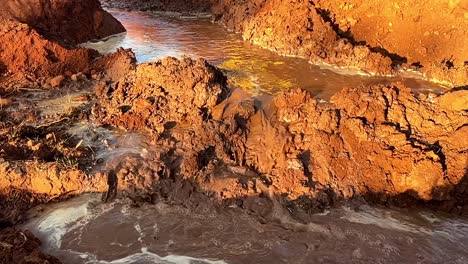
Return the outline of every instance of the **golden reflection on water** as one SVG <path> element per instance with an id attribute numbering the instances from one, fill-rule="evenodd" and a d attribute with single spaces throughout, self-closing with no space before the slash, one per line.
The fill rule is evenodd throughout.
<path id="1" fill-rule="evenodd" d="M 133 49 L 139 62 L 153 61 L 166 56 L 181 57 L 203 58 L 222 69 L 228 74 L 230 86 L 239 87 L 256 95 L 264 93 L 273 94 L 283 90 L 298 87 L 308 90 L 318 97 L 326 99 L 344 87 L 354 87 L 379 83 L 389 83 L 393 81 L 400 81 L 415 89 L 442 89 L 437 85 L 426 81 L 408 78 L 396 77 L 391 78 L 341 74 L 334 70 L 310 64 L 307 60 L 281 56 L 242 40 L 241 35 L 225 30 L 222 26 L 212 23 L 207 19 L 180 17 L 176 15 L 115 11 L 110 10 L 112 14 L 123 23 L 127 30 L 127 34 L 112 38 L 104 42 L 92 43 L 85 46 L 97 49 L 103 53 L 111 52 L 120 46 Z"/>

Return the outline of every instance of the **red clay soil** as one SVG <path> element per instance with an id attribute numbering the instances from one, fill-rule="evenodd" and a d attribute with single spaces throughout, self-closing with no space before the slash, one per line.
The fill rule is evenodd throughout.
<path id="1" fill-rule="evenodd" d="M 462 86 L 468 84 L 468 31 L 468 7 L 465 1 L 456 0 L 452 1 L 435 0 L 419 1 L 415 0 L 407 1 L 365 1 L 361 0 L 345 1 L 336 0 L 328 1 L 312 1 L 250 0 L 246 1 L 222 0 L 161 1 L 157 0 L 144 1 L 140 0 L 125 1 L 117 0 L 102 0 L 105 6 L 110 7 L 130 9 L 188 12 L 211 12 L 215 20 L 225 25 L 228 29 L 240 32 L 246 40 L 284 55 L 291 55 L 304 57 L 315 63 L 325 63 L 380 74 L 390 74 L 399 69 L 411 69 L 425 73 L 427 78 L 453 86 Z"/>
<path id="2" fill-rule="evenodd" d="M 211 110 L 217 103 L 225 98 L 227 93 L 225 82 L 226 78 L 220 71 L 203 60 L 193 61 L 189 59 L 180 60 L 173 58 L 166 59 L 153 63 L 138 65 L 134 73 L 128 75 L 111 86 L 104 86 L 95 92 L 102 102 L 96 110 L 112 110 L 112 112 L 99 112 L 100 121 L 106 124 L 111 124 L 117 127 L 121 126 L 127 129 L 136 129 L 146 127 L 163 134 L 166 124 L 172 121 L 190 123 L 194 125 L 202 123 L 205 118 L 211 114 Z M 118 109 L 105 108 L 110 102 L 114 106 L 119 105 Z M 118 110 L 118 115 L 114 114 L 114 110 Z"/>
<path id="3" fill-rule="evenodd" d="M 31 80 L 42 77 L 53 77 L 63 74 L 68 71 L 75 73 L 83 71 L 90 67 L 90 63 L 98 56 L 97 52 L 92 50 L 80 48 L 81 49 L 68 49 L 63 47 L 57 43 L 46 39 L 28 25 L 9 21 L 4 21 L 0 26 L 0 63 L 4 65 L 5 69 L 12 74 L 19 74 L 24 75 Z"/>
<path id="4" fill-rule="evenodd" d="M 439 96 L 432 94 L 413 94 L 409 89 L 398 84 L 387 86 L 375 86 L 357 89 L 346 89 L 334 96 L 329 104 L 317 103 L 309 93 L 298 89 L 285 92 L 273 98 L 271 102 L 259 102 L 237 89 L 228 96 L 224 77 L 220 71 L 202 60 L 195 61 L 188 59 L 180 60 L 168 58 L 158 62 L 140 65 L 116 82 L 104 82 L 97 86 L 96 93 L 99 99 L 92 112 L 96 122 L 132 130 L 143 130 L 152 134 L 156 150 L 148 161 L 132 157 L 110 162 L 102 172 L 91 178 L 79 170 L 53 168 L 54 164 L 23 163 L 10 160 L 2 163 L 2 188 L 12 187 L 54 197 L 69 193 L 80 193 L 86 191 L 105 191 L 110 180 L 112 189 L 131 190 L 137 193 L 167 197 L 174 195 L 174 184 L 191 185 L 188 190 L 175 192 L 189 195 L 197 192 L 193 188 L 220 199 L 239 199 L 265 192 L 295 200 L 305 198 L 320 202 L 314 206 L 328 205 L 336 200 L 360 197 L 382 203 L 397 203 L 400 199 L 438 203 L 446 210 L 461 210 L 456 206 L 465 206 L 466 195 L 464 188 L 468 159 L 467 124 L 467 90 L 451 91 Z M 43 175 L 40 171 L 55 171 L 57 176 Z"/>
<path id="5" fill-rule="evenodd" d="M 103 10 L 97 0 L 73 1 L 55 0 L 51 1 L 45 0 L 37 1 L 21 0 L 9 0 L 0 2 L 0 83 L 7 76 L 22 83 L 29 81 L 29 85 L 43 87 L 50 79 L 60 75 L 66 75 L 70 76 L 75 73 L 82 72 L 89 74 L 95 60 L 99 55 L 96 51 L 82 48 L 64 47 L 63 44 L 75 44 L 93 39 L 100 38 L 125 31 L 122 25 L 109 14 Z"/>
<path id="6" fill-rule="evenodd" d="M 119 28 L 99 7 L 96 1 L 36 1 L 40 10 L 30 9 L 27 1 L 11 1 L 0 3 L 3 16 L 0 20 L 0 101 L 0 262 L 11 263 L 55 263 L 55 259 L 38 253 L 39 242 L 28 234 L 4 227 L 22 222 L 22 212 L 34 205 L 86 192 L 101 192 L 105 201 L 122 194 L 144 201 L 166 200 L 199 203 L 209 200 L 224 204 L 233 203 L 250 210 L 251 200 L 268 198 L 291 202 L 306 210 L 321 209 L 338 201 L 361 198 L 383 204 L 410 205 L 419 203 L 455 213 L 466 213 L 468 201 L 468 90 L 454 89 L 443 94 L 416 94 L 400 84 L 345 89 L 332 97 L 331 103 L 319 103 L 307 92 L 300 89 L 289 90 L 269 99 L 254 98 L 239 89 L 229 90 L 226 85 L 226 78 L 219 69 L 202 60 L 166 58 L 158 62 L 136 65 L 134 53 L 122 49 L 108 56 L 99 56 L 94 50 L 66 48 L 62 45 L 107 35 Z M 355 67 L 384 74 L 391 72 L 394 67 L 420 63 L 428 74 L 440 73 L 454 84 L 466 84 L 466 45 L 456 45 L 452 48 L 434 36 L 440 21 L 433 11 L 426 27 L 433 33 L 410 36 L 400 22 L 391 22 L 394 30 L 381 37 L 386 19 L 376 20 L 377 27 L 372 30 L 361 13 L 375 10 L 365 5 L 335 5 L 329 2 L 261 0 L 253 1 L 217 1 L 213 4 L 195 0 L 188 3 L 192 10 L 210 11 L 229 28 L 241 31 L 245 39 L 284 54 L 303 56 L 313 61 Z M 80 73 L 86 82 L 74 84 L 94 89 L 97 101 L 43 125 L 26 125 L 37 119 L 36 109 L 25 110 L 19 101 L 21 94 L 6 92 L 5 80 L 13 76 L 29 81 L 28 88 L 43 87 L 59 74 L 65 85 L 71 85 L 73 73 Z M 146 153 L 116 157 L 90 171 L 89 166 L 96 166 L 89 149 L 82 147 L 64 129 L 75 122 L 92 120 L 105 125 L 144 132 L 151 140 Z M 185 9 L 178 1 L 144 1 L 148 9 Z M 452 8 L 447 24 L 459 22 L 464 9 L 462 2 L 450 1 Z M 422 19 L 413 22 L 403 14 L 403 21 L 411 26 L 425 20 L 426 14 L 417 13 L 414 8 L 405 8 L 398 3 L 403 13 L 420 14 Z M 455 27 L 447 38 L 449 42 L 466 39 L 466 30 Z M 361 20 L 342 22 L 339 15 L 351 12 L 348 17 L 359 16 Z M 84 31 L 78 30 L 75 19 L 83 16 Z M 443 47 L 429 49 L 431 40 L 441 41 Z M 393 15 L 383 3 L 385 14 Z M 424 57 L 419 45 L 427 47 Z M 58 38 L 65 40 L 60 44 L 53 40 Z M 425 36 L 429 40 L 417 44 Z"/>
<path id="7" fill-rule="evenodd" d="M 227 186 L 216 183 L 223 168 L 229 167 L 228 171 L 242 171 L 256 177 L 247 177 L 247 182 L 262 179 L 273 195 L 285 196 L 292 200 L 308 197 L 313 198 L 326 192 L 330 199 L 349 199 L 359 196 L 375 200 L 402 196 L 421 201 L 453 201 L 458 194 L 457 184 L 463 182 L 468 162 L 468 143 L 464 139 L 467 134 L 468 115 L 466 111 L 468 94 L 466 90 L 449 92 L 441 96 L 433 95 L 415 95 L 409 89 L 398 84 L 387 86 L 375 86 L 362 89 L 346 89 L 334 96 L 331 104 L 318 104 L 309 93 L 301 90 L 291 90 L 275 97 L 272 102 L 263 105 L 237 91 L 225 99 L 224 80 L 218 70 L 202 61 L 179 60 L 168 58 L 156 63 L 139 65 L 135 71 L 115 84 L 97 89 L 100 100 L 94 111 L 97 120 L 107 125 L 117 126 L 132 130 L 144 130 L 153 132 L 156 144 L 172 154 L 160 154 L 161 167 L 169 170 L 183 179 L 192 179 L 200 188 L 221 198 L 242 198 L 259 190 L 237 178 Z M 161 157 L 165 156 L 172 156 L 169 163 Z M 200 181 L 200 171 L 205 181 Z"/>
<path id="8" fill-rule="evenodd" d="M 360 0 L 342 1 L 316 0 L 316 6 L 323 10 L 338 29 L 342 36 L 349 38 L 356 42 L 361 42 L 373 48 L 383 48 L 386 53 L 398 55 L 407 66 L 424 67 L 420 69 L 431 78 L 445 80 L 455 85 L 467 85 L 468 67 L 468 1 L 459 0 L 391 1 L 378 0 L 374 1 L 364 1 Z"/>
<path id="9" fill-rule="evenodd" d="M 55 0 L 3 0 L 0 4 L 0 10 L 3 17 L 23 23 L 28 25 L 47 38 L 63 44 L 70 44 L 74 45 L 95 39 L 100 39 L 118 33 L 124 32 L 125 28 L 114 18 L 110 14 L 103 10 L 98 0 L 83 0 L 77 1 Z"/>
<path id="10" fill-rule="evenodd" d="M 81 73 L 91 76 L 106 69 L 106 74 L 110 77 L 119 79 L 126 71 L 132 69 L 135 58 L 134 54 L 128 50 L 119 50 L 118 52 L 104 56 L 100 56 L 97 51 L 83 48 L 75 48 L 69 49 L 63 47 L 57 43 L 44 38 L 27 25 L 7 21 L 0 24 L 0 31 L 4 33 L 0 35 L 0 65 L 3 65 L 4 76 L 2 77 L 0 72 L 0 90 L 15 86 L 18 82 L 23 83 L 26 81 L 27 85 L 37 88 L 50 88 L 52 79 L 57 76 L 69 77 L 74 74 Z"/>

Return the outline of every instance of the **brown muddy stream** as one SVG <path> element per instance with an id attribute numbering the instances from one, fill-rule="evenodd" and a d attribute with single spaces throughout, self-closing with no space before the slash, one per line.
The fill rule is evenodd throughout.
<path id="1" fill-rule="evenodd" d="M 191 209 L 160 203 L 154 205 L 145 204 L 140 207 L 132 207 L 128 201 L 118 200 L 109 204 L 101 203 L 98 195 L 85 195 L 66 202 L 51 206 L 25 226 L 36 234 L 44 242 L 48 252 L 57 256 L 67 263 L 251 263 L 468 263 L 468 221 L 430 212 L 401 210 L 364 206 L 343 206 L 320 214 L 310 215 L 308 223 L 304 223 L 293 220 L 286 211 L 277 207 L 272 222 L 263 223 L 244 210 L 233 207 L 222 210 L 206 205 Z"/>
<path id="2" fill-rule="evenodd" d="M 45 251 L 58 257 L 65 263 L 234 263 L 468 263 L 468 219 L 427 211 L 384 208 L 358 204 L 343 205 L 320 214 L 310 214 L 300 221 L 292 217 L 289 211 L 272 199 L 273 209 L 266 221 L 245 210 L 233 206 L 222 210 L 212 205 L 201 205 L 190 209 L 177 205 L 162 203 L 133 206 L 129 200 L 117 200 L 111 203 L 100 203 L 100 195 L 88 194 L 64 202 L 35 209 L 31 212 L 32 219 L 24 225 L 42 240 Z M 341 74 L 334 69 L 313 65 L 302 59 L 283 57 L 244 42 L 239 35 L 227 31 L 206 18 L 180 17 L 176 15 L 113 11 L 112 14 L 120 20 L 128 30 L 128 34 L 111 37 L 106 41 L 85 44 L 104 53 L 110 52 L 121 46 L 133 49 L 139 62 L 147 62 L 166 56 L 179 56 L 202 57 L 220 67 L 228 74 L 232 86 L 242 87 L 254 94 L 271 93 L 294 87 L 301 87 L 311 91 L 316 97 L 327 99 L 341 87 L 383 83 L 398 80 L 417 90 L 439 90 L 443 88 L 425 81 L 401 77 L 378 78 L 359 75 Z M 69 132 L 83 141 L 79 144 L 97 146 L 96 158 L 108 163 L 116 158 L 128 155 L 137 156 L 144 159 L 152 147 L 145 143 L 143 135 L 105 129 L 86 124 L 76 124 Z M 53 107 L 63 105 L 58 98 L 49 105 Z M 53 113 L 61 110 L 48 108 Z"/>

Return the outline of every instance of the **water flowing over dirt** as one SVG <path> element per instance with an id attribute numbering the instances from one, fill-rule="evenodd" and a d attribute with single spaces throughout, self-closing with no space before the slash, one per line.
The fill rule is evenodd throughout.
<path id="1" fill-rule="evenodd" d="M 400 67 L 418 68 L 429 76 L 451 81 L 451 86 L 461 86 L 443 91 L 411 89 L 402 83 L 385 81 L 375 84 L 356 85 L 352 82 L 339 87 L 324 100 L 297 84 L 268 93 L 253 93 L 235 81 L 221 54 L 206 58 L 168 57 L 139 64 L 143 44 L 136 45 L 136 55 L 130 50 L 120 48 L 104 55 L 95 50 L 78 47 L 77 43 L 121 32 L 125 29 L 94 0 L 78 1 L 52 0 L 31 1 L 10 0 L 0 3 L 0 211 L 0 263 L 59 263 L 58 259 L 41 253 L 36 235 L 45 243 L 43 249 L 66 263 L 224 263 L 269 262 L 306 263 L 313 259 L 323 263 L 352 261 L 357 263 L 396 262 L 466 263 L 466 222 L 463 216 L 467 212 L 468 125 L 468 93 L 465 74 L 467 70 L 464 46 L 434 51 L 428 48 L 422 60 L 417 42 L 404 36 L 412 44 L 401 48 L 388 43 L 404 28 L 394 21 L 388 38 L 367 38 L 366 34 L 383 32 L 380 27 L 370 28 L 366 19 L 342 21 L 341 13 L 350 18 L 374 9 L 352 2 L 342 6 L 323 1 L 188 1 L 183 5 L 178 1 L 106 1 L 107 6 L 141 8 L 156 11 L 206 11 L 229 29 L 241 32 L 244 39 L 282 54 L 302 56 L 310 61 L 357 68 L 380 74 L 394 73 Z M 448 26 L 459 22 L 465 8 L 461 1 L 453 1 Z M 430 23 L 424 27 L 431 32 L 420 45 L 427 46 L 438 38 L 429 38 L 437 25 Z M 256 54 L 240 52 L 273 63 L 278 58 L 268 53 Z M 416 208 L 414 212 L 372 207 L 367 204 Z M 83 193 L 98 193 L 55 205 L 42 207 Z M 462 39 L 466 34 L 454 28 L 447 39 Z M 147 22 L 172 20 L 148 14 Z M 36 218 L 24 212 L 36 205 Z M 452 215 L 432 214 L 430 209 L 442 210 Z M 306 60 L 277 60 L 302 65 Z M 96 41 L 88 46 L 102 47 L 106 42 Z M 192 19 L 193 15 L 181 14 L 180 19 Z M 252 71 L 239 71 L 249 76 L 255 76 Z M 208 22 L 193 19 L 191 24 Z M 123 230 L 121 238 L 114 230 Z M 164 48 L 171 53 L 178 48 Z"/>
<path id="2" fill-rule="evenodd" d="M 149 62 L 169 56 L 177 57 L 186 56 L 192 58 L 202 58 L 222 69 L 228 78 L 228 85 L 246 90 L 255 95 L 266 93 L 274 94 L 289 89 L 299 87 L 311 92 L 316 97 L 328 100 L 335 93 L 345 87 L 356 87 L 400 81 L 409 87 L 419 91 L 444 89 L 439 86 L 416 77 L 410 78 L 405 76 L 385 77 L 375 77 L 371 78 L 367 75 L 358 75 L 354 72 L 323 65 L 317 66 L 304 59 L 289 57 L 285 57 L 243 41 L 241 35 L 228 31 L 206 18 L 206 14 L 180 15 L 168 13 L 125 12 L 111 9 L 110 13 L 120 20 L 128 30 L 127 34 L 115 36 L 105 41 L 95 42 L 89 42 L 81 46 L 95 49 L 104 54 L 115 52 L 118 47 L 131 48 L 134 52 L 139 63 Z"/>
<path id="3" fill-rule="evenodd" d="M 228 98 L 223 74 L 203 61 L 179 60 L 167 58 L 155 63 L 141 64 L 123 80 L 96 91 L 100 99 L 93 112 L 102 123 L 132 130 L 144 129 L 153 132 L 155 139 L 172 147 L 169 156 L 181 156 L 175 167 L 169 166 L 172 173 L 185 179 L 193 177 L 195 172 L 212 170 L 213 175 L 207 178 L 205 182 L 216 181 L 217 170 L 225 166 L 246 166 L 268 182 L 274 195 L 283 195 L 293 200 L 316 195 L 326 191 L 328 201 L 339 199 L 349 199 L 355 196 L 376 196 L 380 199 L 401 195 L 416 199 L 442 201 L 448 200 L 453 201 L 459 192 L 464 192 L 464 187 L 457 189 L 455 185 L 462 182 L 466 170 L 467 154 L 467 144 L 464 138 L 467 134 L 466 91 L 453 91 L 440 96 L 430 95 L 415 95 L 407 88 L 398 84 L 363 88 L 344 89 L 332 97 L 331 103 L 317 103 L 305 90 L 293 89 L 277 95 L 268 102 L 250 98 L 235 89 Z M 260 191 L 255 181 L 244 186 L 239 179 L 238 188 L 214 190 L 221 197 L 239 197 Z"/>
<path id="4" fill-rule="evenodd" d="M 417 1 L 374 1 L 370 3 L 361 0 L 345 1 L 338 0 L 328 1 L 290 1 L 272 0 L 230 1 L 208 0 L 172 1 L 153 0 L 149 1 L 135 0 L 130 1 L 104 0 L 104 5 L 108 7 L 157 11 L 198 12 L 211 12 L 215 20 L 223 24 L 229 29 L 242 33 L 244 39 L 261 46 L 283 54 L 303 57 L 315 62 L 323 62 L 341 66 L 362 69 L 372 73 L 389 74 L 401 68 L 422 71 L 429 78 L 455 86 L 466 86 L 468 73 L 467 25 L 468 7 L 465 1 L 445 1 L 441 0 Z"/>

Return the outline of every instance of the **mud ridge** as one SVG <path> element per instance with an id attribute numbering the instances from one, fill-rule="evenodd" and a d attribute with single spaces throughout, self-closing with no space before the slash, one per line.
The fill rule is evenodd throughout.
<path id="1" fill-rule="evenodd" d="M 365 197 L 370 193 L 379 193 L 385 198 L 407 193 L 416 201 L 451 201 L 457 191 L 456 184 L 463 180 L 467 161 L 466 150 L 468 145 L 461 139 L 466 133 L 465 128 L 468 121 L 464 106 L 460 105 L 466 97 L 466 91 L 455 91 L 439 96 L 433 95 L 413 94 L 410 89 L 399 84 L 350 89 L 346 89 L 332 97 L 332 103 L 319 104 L 306 92 L 299 89 L 288 91 L 278 95 L 270 102 L 259 102 L 235 89 L 226 99 L 223 78 L 201 78 L 197 74 L 214 71 L 206 76 L 223 75 L 203 61 L 167 59 L 154 63 L 138 65 L 136 70 L 117 83 L 97 90 L 100 100 L 93 112 L 102 124 L 122 127 L 131 130 L 145 130 L 152 134 L 157 146 L 165 151 L 158 154 L 162 167 L 153 173 L 166 171 L 174 177 L 195 182 L 205 191 L 221 199 L 234 199 L 252 195 L 259 191 L 255 186 L 262 182 L 274 195 L 288 197 L 291 201 L 304 197 L 318 197 L 325 193 L 334 195 L 333 200 L 345 200 L 357 197 Z M 242 180 L 235 177 L 215 175 L 241 171 L 250 176 Z M 175 76 L 176 71 L 183 76 L 194 76 L 191 81 Z M 229 189 L 216 181 L 224 181 L 229 178 Z M 459 95 L 460 101 L 446 99 Z M 202 105 L 194 94 L 204 98 Z M 191 94 L 190 89 L 203 92 Z M 159 173 L 157 178 L 167 177 Z"/>

